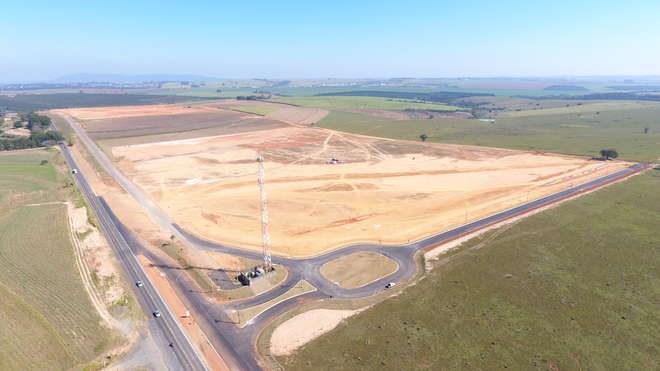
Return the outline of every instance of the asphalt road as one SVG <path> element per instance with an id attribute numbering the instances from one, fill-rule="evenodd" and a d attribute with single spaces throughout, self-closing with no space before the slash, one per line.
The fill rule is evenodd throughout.
<path id="1" fill-rule="evenodd" d="M 141 288 L 133 284 L 133 289 L 148 318 L 156 323 L 161 332 L 158 340 L 164 352 L 173 352 L 178 364 L 167 365 L 176 370 L 207 370 L 205 363 L 198 354 L 173 314 L 160 296 L 137 260 L 132 250 L 103 205 L 93 192 L 85 178 L 83 173 L 79 170 L 73 176 L 79 188 L 93 210 L 100 224 L 101 229 L 108 242 L 123 266 L 129 281 L 135 282 L 140 281 L 144 283 Z M 71 169 L 79 169 L 65 144 L 59 145 L 67 163 Z M 158 318 L 153 316 L 153 311 L 159 311 L 162 315 Z"/>
<path id="2" fill-rule="evenodd" d="M 166 270 L 170 281 L 184 301 L 189 306 L 211 342 L 232 369 L 247 370 L 261 369 L 255 343 L 259 333 L 271 320 L 302 302 L 327 298 L 355 298 L 371 296 L 383 291 L 386 282 L 398 282 L 408 280 L 416 274 L 417 268 L 413 258 L 416 253 L 513 217 L 604 185 L 642 170 L 647 164 L 637 164 L 626 169 L 536 200 L 444 232 L 433 235 L 405 245 L 387 245 L 361 244 L 348 246 L 309 258 L 295 259 L 273 255 L 273 263 L 285 267 L 289 272 L 286 280 L 275 288 L 253 298 L 225 304 L 210 302 L 196 290 L 196 286 L 187 275 L 174 275 L 171 269 Z M 142 205 L 157 224 L 191 246 L 259 260 L 263 257 L 260 253 L 239 248 L 210 242 L 192 235 L 175 224 L 151 199 L 124 176 L 72 118 L 64 116 L 93 155 L 108 173 L 136 200 Z M 374 251 L 387 256 L 396 261 L 399 266 L 396 272 L 362 287 L 351 289 L 344 289 L 323 277 L 320 272 L 321 266 L 327 262 L 358 251 Z M 259 315 L 243 328 L 238 327 L 225 315 L 228 311 L 250 307 L 270 301 L 285 293 L 302 279 L 311 283 L 317 290 L 279 303 Z M 112 225 L 118 226 L 125 241 L 129 240 L 135 250 L 139 249 L 157 264 L 170 264 L 140 245 L 139 240 L 114 216 L 106 204 L 103 212 L 113 218 Z"/>

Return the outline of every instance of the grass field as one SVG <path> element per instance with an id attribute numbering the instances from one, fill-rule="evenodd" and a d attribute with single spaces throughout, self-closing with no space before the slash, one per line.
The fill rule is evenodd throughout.
<path id="1" fill-rule="evenodd" d="M 660 214 L 660 170 L 656 169 L 631 179 L 530 217 L 501 232 L 493 231 L 471 240 L 447 255 L 427 277 L 401 294 L 367 310 L 302 348 L 294 356 L 278 359 L 289 370 L 325 369 L 330 370 L 498 369 L 635 370 L 657 368 L 659 354 L 657 333 L 660 329 L 660 313 L 656 300 L 660 292 L 660 278 L 657 272 Z"/>
<path id="2" fill-rule="evenodd" d="M 387 121 L 387 119 L 376 117 L 376 116 L 358 113 L 334 110 L 318 122 L 319 126 L 341 125 L 346 123 L 357 122 L 363 123 L 379 121 Z"/>
<path id="3" fill-rule="evenodd" d="M 281 108 L 276 107 L 267 106 L 230 106 L 229 109 L 240 112 L 247 113 L 255 114 L 263 116 L 267 115 Z"/>
<path id="4" fill-rule="evenodd" d="M 606 110 L 599 111 L 585 106 L 578 106 L 550 109 L 545 112 L 537 110 L 528 114 L 524 111 L 510 113 L 511 116 L 499 117 L 494 124 L 472 120 L 445 119 L 400 121 L 384 120 L 366 120 L 350 117 L 330 117 L 319 122 L 318 126 L 354 133 L 398 139 L 417 140 L 422 133 L 428 135 L 428 141 L 541 151 L 590 156 L 597 156 L 600 149 L 607 148 L 616 148 L 623 160 L 649 161 L 657 159 L 660 154 L 659 144 L 660 140 L 660 104 L 645 103 L 632 108 L 627 104 L 618 109 L 609 105 Z M 644 128 L 649 128 L 649 134 L 643 134 Z"/>
<path id="5" fill-rule="evenodd" d="M 0 350 L 0 370 L 26 370 L 69 369 L 89 362 L 113 344 L 113 333 L 100 325 L 100 318 L 91 303 L 83 286 L 75 261 L 69 235 L 66 206 L 60 203 L 51 203 L 65 200 L 70 189 L 62 189 L 68 178 L 56 170 L 55 164 L 61 163 L 60 154 L 54 151 L 39 150 L 0 154 L 0 296 L 0 336 L 2 343 Z"/>
<path id="6" fill-rule="evenodd" d="M 361 96 L 357 97 L 351 96 L 315 96 L 311 97 L 296 97 L 278 98 L 270 100 L 274 102 L 292 104 L 305 107 L 313 107 L 331 110 L 336 109 L 365 110 L 404 110 L 408 109 L 421 110 L 454 111 L 459 109 L 458 107 L 440 104 L 424 103 L 416 102 L 412 100 Z"/>

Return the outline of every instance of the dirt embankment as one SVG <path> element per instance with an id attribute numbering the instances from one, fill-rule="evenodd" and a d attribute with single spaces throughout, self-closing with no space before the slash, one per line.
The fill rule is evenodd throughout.
<path id="1" fill-rule="evenodd" d="M 345 319 L 360 312 L 362 310 L 343 310 L 315 309 L 300 314 L 284 322 L 276 328 L 272 335 L 270 342 L 270 352 L 276 356 L 288 355 L 303 345 L 316 338 L 333 329 Z"/>

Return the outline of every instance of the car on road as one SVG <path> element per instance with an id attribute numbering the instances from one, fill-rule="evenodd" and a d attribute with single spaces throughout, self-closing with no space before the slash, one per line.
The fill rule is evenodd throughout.
<path id="1" fill-rule="evenodd" d="M 390 282 L 386 284 L 385 287 L 387 289 L 394 287 L 397 284 L 394 282 Z"/>
<path id="2" fill-rule="evenodd" d="M 153 314 L 154 317 L 157 318 L 161 317 L 161 315 L 160 311 L 154 311 Z"/>
<path id="3" fill-rule="evenodd" d="M 72 173 L 75 174 L 79 173 L 78 172 L 78 169 L 74 168 L 73 170 L 72 168 Z"/>
<path id="4" fill-rule="evenodd" d="M 137 287 L 143 287 L 144 285 L 142 281 L 138 281 L 135 283 Z"/>

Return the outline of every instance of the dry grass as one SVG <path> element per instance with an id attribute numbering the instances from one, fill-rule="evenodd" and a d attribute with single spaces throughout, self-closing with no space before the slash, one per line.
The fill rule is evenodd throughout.
<path id="1" fill-rule="evenodd" d="M 344 288 L 349 289 L 361 287 L 396 271 L 398 265 L 395 261 L 381 254 L 370 251 L 363 251 L 340 257 L 321 266 L 321 272 L 326 278 Z"/>

